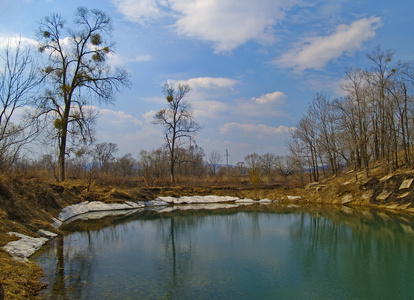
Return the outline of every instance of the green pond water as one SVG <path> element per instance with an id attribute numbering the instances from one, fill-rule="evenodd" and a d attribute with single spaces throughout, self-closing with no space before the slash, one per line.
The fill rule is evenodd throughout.
<path id="1" fill-rule="evenodd" d="M 66 235 L 50 243 L 32 258 L 44 271 L 44 280 L 48 285 L 41 295 L 44 299 L 414 299 L 414 218 L 408 215 L 372 210 L 353 210 L 349 208 L 282 207 L 274 205 L 258 205 L 234 209 L 161 212 L 146 210 L 125 216 L 111 217 L 98 220 L 76 221 L 64 227 Z"/>

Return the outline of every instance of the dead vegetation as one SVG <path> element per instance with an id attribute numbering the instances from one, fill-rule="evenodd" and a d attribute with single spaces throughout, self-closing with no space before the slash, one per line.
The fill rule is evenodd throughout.
<path id="1" fill-rule="evenodd" d="M 409 169 L 399 169 L 393 172 L 389 173 L 379 163 L 372 170 L 370 177 L 366 177 L 363 172 L 357 174 L 352 171 L 345 173 L 340 176 L 327 179 L 315 184 L 308 185 L 306 189 L 302 193 L 307 200 L 311 202 L 316 202 L 338 204 L 344 204 L 352 206 L 374 206 L 382 208 L 402 210 L 409 212 L 414 212 L 414 172 Z"/>
<path id="2" fill-rule="evenodd" d="M 351 171 L 309 185 L 305 188 L 293 187 L 286 187 L 269 181 L 254 185 L 241 178 L 227 186 L 222 183 L 204 182 L 197 186 L 194 182 L 177 180 L 182 185 L 172 186 L 162 186 L 150 187 L 138 182 L 129 181 L 118 186 L 94 181 L 90 183 L 84 180 L 68 180 L 59 184 L 53 180 L 41 179 L 33 177 L 29 178 L 21 176 L 11 176 L 0 175 L 0 281 L 3 285 L 5 292 L 5 299 L 36 299 L 38 291 L 42 288 L 40 281 L 41 271 L 35 264 L 26 262 L 19 262 L 11 258 L 2 248 L 6 244 L 16 238 L 6 234 L 13 231 L 36 237 L 39 229 L 43 229 L 55 232 L 59 232 L 50 225 L 53 217 L 57 216 L 63 207 L 84 201 L 100 201 L 108 203 L 120 203 L 126 201 L 141 201 L 152 200 L 159 196 L 207 195 L 234 196 L 241 198 L 262 199 L 266 198 L 282 202 L 289 201 L 287 196 L 301 196 L 300 200 L 294 200 L 310 207 L 321 204 L 328 204 L 354 206 L 374 206 L 391 209 L 399 209 L 409 213 L 414 212 L 414 184 L 408 185 L 407 180 L 414 179 L 414 171 L 401 169 L 392 173 L 387 172 L 379 165 L 372 169 L 369 179 L 362 173 L 356 173 Z M 404 181 L 407 185 L 401 188 Z"/>

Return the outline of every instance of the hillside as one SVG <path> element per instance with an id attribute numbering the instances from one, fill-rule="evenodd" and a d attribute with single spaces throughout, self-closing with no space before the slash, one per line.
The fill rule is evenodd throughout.
<path id="1" fill-rule="evenodd" d="M 372 206 L 389 209 L 402 210 L 409 212 L 414 212 L 414 205 L 412 205 L 414 201 L 414 171 L 410 170 L 400 169 L 390 173 L 385 171 L 379 164 L 370 171 L 369 177 L 366 176 L 364 172 L 357 173 L 350 171 L 338 177 L 330 178 L 319 183 L 313 183 L 307 186 L 301 193 L 304 198 L 309 202 L 324 203 L 328 203 L 351 206 Z"/>

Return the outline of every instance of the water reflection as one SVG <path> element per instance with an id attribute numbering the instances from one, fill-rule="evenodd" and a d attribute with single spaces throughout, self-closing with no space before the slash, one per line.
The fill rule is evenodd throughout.
<path id="1" fill-rule="evenodd" d="M 291 231 L 292 247 L 303 277 L 301 281 L 303 290 L 310 291 L 310 296 L 315 296 L 314 291 L 308 285 L 317 280 L 323 294 L 318 294 L 319 297 L 329 297 L 341 291 L 350 298 L 361 299 L 409 299 L 414 291 L 412 283 L 413 277 L 414 260 L 412 255 L 414 246 L 413 233 L 413 221 L 412 216 L 374 211 L 363 211 L 350 213 L 348 210 L 345 215 L 343 212 L 335 213 L 330 212 L 311 214 L 302 213 L 297 226 L 293 226 Z M 335 277 L 335 281 L 330 280 Z"/>
<path id="2" fill-rule="evenodd" d="M 33 259 L 45 270 L 45 279 L 50 285 L 43 295 L 46 299 L 156 299 L 160 298 L 173 299 L 250 299 L 254 298 L 305 299 L 321 299 L 346 298 L 365 299 L 410 298 L 414 290 L 411 283 L 414 278 L 414 259 L 411 255 L 414 247 L 413 216 L 372 210 L 355 210 L 348 208 L 320 208 L 312 207 L 292 208 L 270 205 L 208 211 L 194 211 L 162 213 L 155 211 L 141 211 L 133 215 L 112 217 L 101 220 L 79 220 L 66 227 L 67 235 L 57 240 Z"/>

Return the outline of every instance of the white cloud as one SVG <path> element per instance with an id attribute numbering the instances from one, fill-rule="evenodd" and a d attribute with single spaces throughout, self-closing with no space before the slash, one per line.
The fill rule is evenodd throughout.
<path id="1" fill-rule="evenodd" d="M 194 109 L 194 116 L 197 118 L 201 117 L 208 118 L 215 118 L 217 115 L 222 114 L 228 112 L 228 105 L 222 102 L 210 100 L 200 100 L 202 101 L 198 101 L 193 105 Z"/>
<path id="2" fill-rule="evenodd" d="M 197 77 L 199 78 L 194 78 L 184 81 L 179 81 L 176 83 L 181 83 L 188 84 L 192 89 L 188 95 L 188 101 L 193 105 L 194 114 L 196 118 L 200 117 L 213 118 L 220 114 L 228 112 L 228 105 L 224 102 L 213 100 L 215 98 L 222 98 L 238 92 L 234 88 L 239 82 L 236 80 L 228 78 L 199 77 Z"/>
<path id="3" fill-rule="evenodd" d="M 289 132 L 290 128 L 285 126 L 273 127 L 263 124 L 242 124 L 234 122 L 230 122 L 220 127 L 220 133 L 227 135 L 240 135 L 249 136 L 249 138 L 255 137 L 260 139 L 261 138 L 267 138 L 275 135 L 284 134 Z"/>
<path id="4" fill-rule="evenodd" d="M 210 77 L 199 77 L 183 81 L 179 81 L 176 83 L 188 84 L 192 89 L 189 95 L 192 98 L 196 101 L 215 98 L 228 96 L 228 95 L 237 93 L 235 87 L 239 82 L 236 80 L 228 78 L 224 78 L 216 77 L 218 78 Z"/>
<path id="5" fill-rule="evenodd" d="M 254 97 L 248 100 L 238 100 L 235 106 L 235 109 L 239 115 L 248 116 L 258 116 L 262 117 L 271 116 L 284 116 L 285 114 L 282 108 L 285 104 L 287 97 L 284 93 L 277 91 L 275 92 L 266 94 L 259 97 Z"/>
<path id="6" fill-rule="evenodd" d="M 39 43 L 36 40 L 24 37 L 17 35 L 10 35 L 0 34 L 0 46 L 3 47 L 8 44 L 9 44 L 10 47 L 15 48 L 18 44 L 20 40 L 20 44 L 23 48 L 30 47 L 37 47 Z"/>
<path id="7" fill-rule="evenodd" d="M 197 120 L 200 118 L 208 118 L 210 119 L 215 118 L 219 115 L 228 114 L 229 110 L 228 104 L 222 101 L 214 100 L 216 98 L 223 99 L 237 93 L 234 87 L 239 83 L 237 80 L 226 78 L 200 77 L 181 81 L 167 80 L 172 84 L 188 84 L 192 90 L 188 94 L 186 99 L 192 106 L 194 114 Z M 166 106 L 165 98 L 157 97 L 150 98 L 143 98 L 142 100 L 160 105 L 160 108 Z M 151 118 L 155 112 L 149 112 L 143 117 L 147 119 Z"/>
<path id="8" fill-rule="evenodd" d="M 231 51 L 240 45 L 252 40 L 267 43 L 276 41 L 273 34 L 273 27 L 284 18 L 284 9 L 287 9 L 293 5 L 286 1 L 264 0 L 250 1 L 252 0 L 213 0 L 209 1 L 198 0 L 194 1 L 174 1 L 173 8 L 180 13 L 180 17 L 174 25 L 178 33 L 184 35 L 212 42 L 216 52 L 226 52 Z"/>
<path id="9" fill-rule="evenodd" d="M 131 151 L 133 155 L 137 155 L 139 151 L 143 149 L 148 150 L 159 147 L 163 141 L 160 129 L 152 124 L 152 119 L 155 112 L 151 111 L 142 115 L 143 121 L 137 118 L 132 115 L 122 111 L 117 111 L 109 109 L 100 109 L 96 107 L 94 108 L 99 111 L 99 117 L 96 128 L 97 130 L 97 142 L 111 142 L 117 144 L 120 149 L 124 151 L 118 155 L 123 155 Z"/>
<path id="10" fill-rule="evenodd" d="M 154 58 L 150 55 L 138 55 L 133 58 L 123 57 L 116 53 L 111 53 L 107 54 L 109 64 L 113 66 L 124 66 L 130 63 L 137 63 L 150 61 Z"/>
<path id="11" fill-rule="evenodd" d="M 99 112 L 99 116 L 102 122 L 108 126 L 113 128 L 118 127 L 119 131 L 122 128 L 135 128 L 142 125 L 144 123 L 138 119 L 129 114 L 126 113 L 122 111 L 117 111 L 106 109 L 101 109 Z"/>
<path id="12" fill-rule="evenodd" d="M 180 82 L 188 84 L 191 88 L 196 90 L 205 89 L 209 90 L 212 89 L 227 89 L 234 90 L 234 87 L 238 82 L 239 81 L 228 78 L 222 78 L 204 77 L 200 77 L 198 78 L 193 78 L 186 81 L 180 81 Z"/>
<path id="13" fill-rule="evenodd" d="M 284 104 L 284 103 L 287 98 L 287 97 L 284 93 L 277 91 L 275 92 L 266 94 L 261 96 L 257 98 L 255 97 L 254 97 L 250 99 L 260 104 L 267 104 L 271 103 Z"/>
<path id="14" fill-rule="evenodd" d="M 118 11 L 124 15 L 127 20 L 140 23 L 145 23 L 145 21 L 156 18 L 161 17 L 163 9 L 168 5 L 167 1 L 163 0 L 113 0 L 114 5 L 117 7 Z"/>
<path id="15" fill-rule="evenodd" d="M 142 115 L 146 124 L 152 124 L 153 120 L 154 122 L 154 117 L 156 113 L 157 112 L 153 110 L 149 110 L 151 111 L 147 112 Z"/>
<path id="16" fill-rule="evenodd" d="M 326 36 L 318 36 L 305 39 L 300 45 L 292 49 L 274 61 L 280 67 L 291 68 L 298 72 L 304 71 L 306 69 L 321 69 L 330 61 L 339 57 L 345 54 L 350 56 L 354 52 L 362 48 L 364 42 L 375 37 L 376 31 L 382 24 L 380 17 L 372 17 L 368 18 L 363 18 L 354 22 L 350 25 L 344 24 L 337 26 L 333 32 Z"/>
<path id="17" fill-rule="evenodd" d="M 280 0 L 259 0 L 255 1 L 247 0 L 210 0 L 208 1 L 202 0 L 112 0 L 117 7 L 118 11 L 125 15 L 128 20 L 136 22 L 143 23 L 151 19 L 171 17 L 175 22 L 173 26 L 177 33 L 186 36 L 214 43 L 215 52 L 228 52 L 245 43 L 252 41 L 256 41 L 262 43 L 270 43 L 275 41 L 274 30 L 274 26 L 285 19 L 285 12 L 301 1 L 295 0 L 290 1 Z"/>

